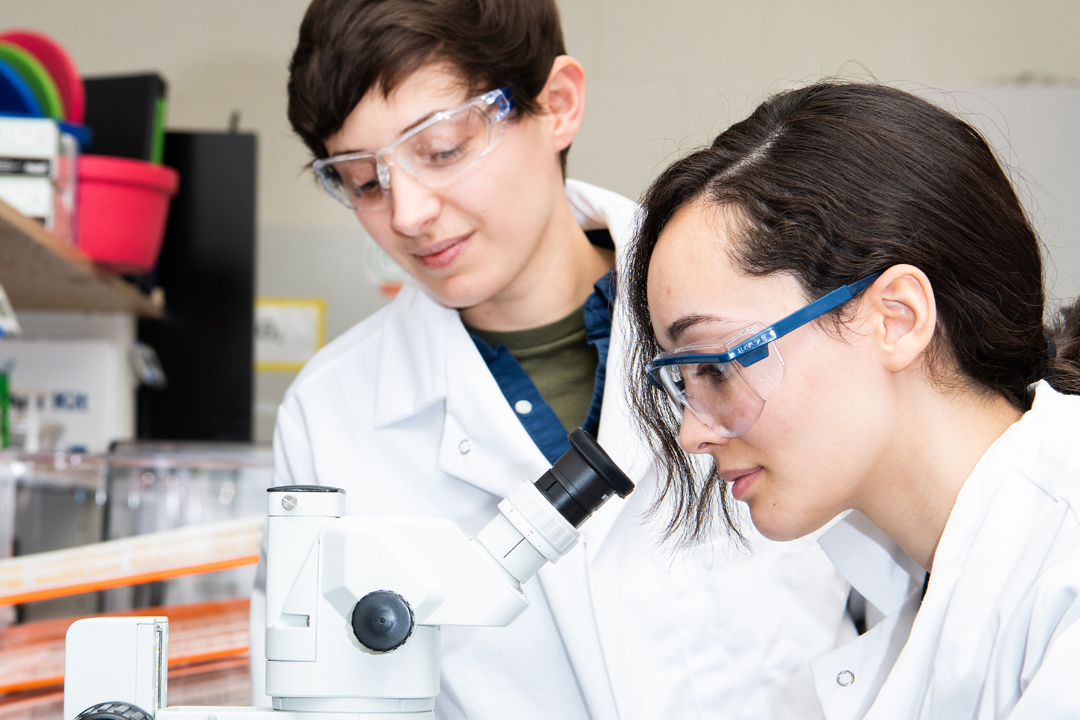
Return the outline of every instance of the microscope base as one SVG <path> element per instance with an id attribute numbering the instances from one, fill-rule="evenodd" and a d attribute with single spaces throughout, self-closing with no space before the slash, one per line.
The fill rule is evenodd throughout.
<path id="1" fill-rule="evenodd" d="M 226 706 L 217 707 L 209 706 L 176 707 L 159 708 L 155 714 L 155 720 L 434 720 L 434 713 L 430 710 L 418 712 L 380 712 L 366 713 L 322 712 L 304 712 L 277 710 L 269 708 Z"/>

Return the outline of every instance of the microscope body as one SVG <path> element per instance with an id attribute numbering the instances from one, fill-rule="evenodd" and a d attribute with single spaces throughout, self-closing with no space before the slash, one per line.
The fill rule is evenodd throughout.
<path id="1" fill-rule="evenodd" d="M 97 618 L 78 621 L 69 628 L 66 651 L 64 720 L 290 720 L 292 715 L 305 720 L 431 720 L 439 685 L 440 631 L 442 625 L 501 627 L 511 623 L 530 605 L 521 587 L 544 563 L 557 561 L 579 542 L 578 526 L 613 494 L 625 497 L 634 486 L 587 434 L 579 429 L 570 436 L 572 447 L 537 483 L 523 482 L 499 505 L 499 514 L 473 539 L 448 520 L 345 516 L 345 491 L 323 486 L 286 486 L 268 490 L 266 609 L 266 693 L 273 698 L 273 708 L 166 707 L 168 624 L 165 618 Z M 123 671 L 115 672 L 100 657 L 106 651 L 122 661 Z"/>
<path id="2" fill-rule="evenodd" d="M 325 712 L 430 712 L 439 688 L 440 625 L 499 627 L 508 625 L 529 606 L 520 584 L 547 560 L 500 516 L 474 540 L 448 520 L 343 517 L 344 494 L 323 489 L 283 488 L 269 493 L 266 611 L 266 690 L 278 710 Z M 387 650 L 366 646 L 358 629 L 363 599 L 380 592 L 395 595 L 403 601 L 391 621 L 398 625 L 399 645 Z M 566 522 L 567 551 L 577 540 L 578 532 Z M 375 608 L 375 622 L 388 620 L 385 609 Z M 538 492 L 529 484 L 515 492 Z M 515 577 L 506 565 L 523 577 Z"/>

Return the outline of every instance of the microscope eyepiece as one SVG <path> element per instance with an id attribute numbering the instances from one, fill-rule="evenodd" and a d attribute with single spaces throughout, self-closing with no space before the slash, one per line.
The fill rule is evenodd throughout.
<path id="1" fill-rule="evenodd" d="M 615 493 L 624 498 L 634 490 L 634 483 L 618 467 L 590 434 L 578 427 L 569 435 L 570 449 L 534 484 L 568 522 L 577 528 Z"/>

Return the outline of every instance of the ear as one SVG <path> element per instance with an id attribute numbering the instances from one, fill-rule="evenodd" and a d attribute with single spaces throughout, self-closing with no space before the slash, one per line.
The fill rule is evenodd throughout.
<path id="1" fill-rule="evenodd" d="M 912 366 L 919 360 L 930 343 L 936 327 L 936 307 L 932 285 L 924 272 L 911 265 L 895 265 L 886 270 L 866 291 L 863 308 L 869 315 L 870 327 L 874 336 L 875 352 L 886 371 L 900 372 Z"/>
<path id="2" fill-rule="evenodd" d="M 550 115 L 555 151 L 560 152 L 572 143 L 581 125 L 584 115 L 585 93 L 585 72 L 580 63 L 571 57 L 563 55 L 556 58 L 544 88 L 538 97 L 540 103 Z"/>

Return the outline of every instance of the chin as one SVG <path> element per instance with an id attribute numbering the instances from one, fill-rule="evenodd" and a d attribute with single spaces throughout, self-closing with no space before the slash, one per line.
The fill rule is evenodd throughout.
<path id="1" fill-rule="evenodd" d="M 473 307 L 482 303 L 489 299 L 486 295 L 474 291 L 470 292 L 456 292 L 433 288 L 429 287 L 429 289 L 439 302 L 448 307 L 458 310 L 464 310 Z"/>
<path id="2" fill-rule="evenodd" d="M 443 304 L 454 309 L 464 310 L 493 301 L 506 291 L 511 281 L 496 270 L 479 268 L 444 278 L 419 278 L 433 295 Z"/>
<path id="3" fill-rule="evenodd" d="M 751 519 L 755 527 L 760 534 L 769 540 L 779 542 L 783 542 L 795 540 L 814 532 L 817 528 L 807 526 L 803 523 L 794 520 L 776 508 L 770 508 L 770 512 L 756 511 L 752 505 L 750 511 Z"/>
<path id="4" fill-rule="evenodd" d="M 457 275 L 444 278 L 433 277 L 429 274 L 423 273 L 409 273 L 423 285 L 432 296 L 445 306 L 459 310 L 468 308 L 486 301 L 495 293 L 489 291 L 482 280 L 471 274 Z"/>

